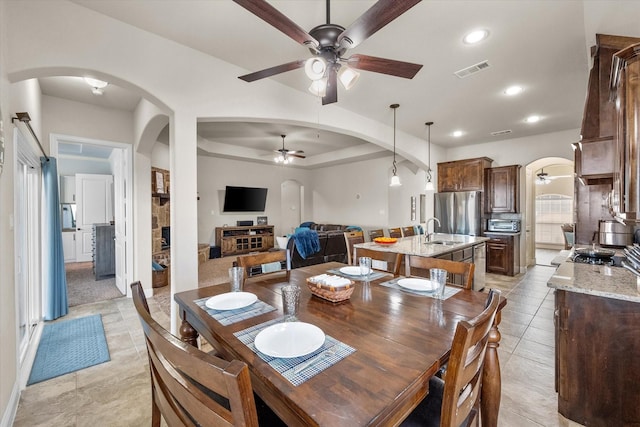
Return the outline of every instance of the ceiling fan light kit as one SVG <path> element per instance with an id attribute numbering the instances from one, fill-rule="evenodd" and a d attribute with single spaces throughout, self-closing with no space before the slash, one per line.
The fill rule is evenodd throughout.
<path id="1" fill-rule="evenodd" d="M 308 89 L 316 96 L 321 96 L 323 105 L 337 102 L 337 80 L 339 79 L 347 90 L 353 87 L 359 75 L 356 69 L 412 79 L 423 65 L 357 54 L 347 58 L 343 57 L 347 50 L 355 47 L 422 0 L 379 0 L 369 9 L 347 28 L 330 23 L 330 0 L 326 1 L 327 23 L 314 27 L 308 33 L 279 11 L 264 0 L 233 0 L 239 5 L 262 20 L 276 28 L 295 41 L 309 49 L 314 56 L 307 60 L 298 60 L 238 77 L 244 81 L 251 82 L 303 67 L 307 76 L 315 82 L 326 78 L 324 88 L 317 85 Z"/>
<path id="2" fill-rule="evenodd" d="M 289 150 L 285 148 L 284 142 L 286 135 L 282 134 L 284 135 L 280 135 L 282 139 L 282 148 L 277 150 L 273 150 L 277 153 L 274 159 L 275 163 L 287 165 L 293 162 L 293 158 L 300 158 L 304 159 L 307 156 L 303 155 L 304 151 L 300 150 Z"/>
<path id="3" fill-rule="evenodd" d="M 323 78 L 327 69 L 327 63 L 323 58 L 319 57 L 313 57 L 308 59 L 305 63 L 305 73 L 311 80 L 315 81 Z"/>

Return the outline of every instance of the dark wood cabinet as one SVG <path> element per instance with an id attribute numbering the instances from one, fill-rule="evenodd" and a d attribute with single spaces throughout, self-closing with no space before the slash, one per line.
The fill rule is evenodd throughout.
<path id="1" fill-rule="evenodd" d="M 258 226 L 218 227 L 215 230 L 217 244 L 221 249 L 221 256 L 225 256 L 243 254 L 254 252 L 266 251 L 274 247 L 274 227 L 269 225 L 260 225 Z"/>
<path id="2" fill-rule="evenodd" d="M 484 170 L 491 167 L 492 159 L 489 158 L 484 157 L 480 158 L 468 159 L 449 162 L 438 163 L 438 192 L 469 191 L 482 191 L 484 188 Z"/>
<path id="3" fill-rule="evenodd" d="M 583 425 L 600 427 L 640 425 L 640 364 L 637 359 L 640 352 L 640 303 L 556 289 L 555 300 L 556 378 L 556 389 L 558 393 L 558 412 L 567 418 Z"/>
<path id="4" fill-rule="evenodd" d="M 575 165 L 577 175 L 587 181 L 595 179 L 612 178 L 614 171 L 614 161 L 616 150 L 616 145 L 612 137 L 607 137 L 590 140 L 584 140 L 579 143 L 575 155 L 579 158 Z"/>
<path id="5" fill-rule="evenodd" d="M 486 272 L 512 276 L 515 274 L 515 257 L 516 247 L 515 236 L 511 235 L 485 233 L 485 237 L 491 239 L 486 242 Z"/>
<path id="6" fill-rule="evenodd" d="M 110 224 L 95 224 L 93 232 L 93 263 L 94 273 L 96 280 L 104 279 L 115 275 L 115 226 Z"/>
<path id="7" fill-rule="evenodd" d="M 517 213 L 519 210 L 519 184 L 520 164 L 500 167 L 490 168 L 485 170 L 485 212 L 490 213 Z"/>

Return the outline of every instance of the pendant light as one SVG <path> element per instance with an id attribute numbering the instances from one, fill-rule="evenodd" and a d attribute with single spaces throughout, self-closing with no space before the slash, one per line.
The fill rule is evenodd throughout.
<path id="1" fill-rule="evenodd" d="M 393 176 L 391 177 L 390 186 L 392 187 L 401 186 L 400 178 L 397 176 L 396 155 L 396 110 L 399 106 L 399 104 L 393 104 L 389 106 L 392 108 L 394 113 L 393 132 Z"/>
<path id="2" fill-rule="evenodd" d="M 431 146 L 430 137 L 430 129 L 434 122 L 426 122 L 425 125 L 428 126 L 428 135 L 427 139 L 428 145 L 428 162 L 426 174 L 426 180 L 425 191 L 435 191 L 434 183 L 432 181 L 432 177 L 430 165 L 430 144 Z"/>

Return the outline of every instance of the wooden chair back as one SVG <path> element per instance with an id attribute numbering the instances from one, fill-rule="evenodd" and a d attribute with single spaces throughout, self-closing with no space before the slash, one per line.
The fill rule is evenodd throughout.
<path id="1" fill-rule="evenodd" d="M 447 285 L 451 285 L 461 287 L 465 289 L 472 289 L 475 269 L 475 265 L 472 263 L 461 262 L 442 259 L 410 255 L 405 255 L 405 273 L 406 277 L 415 276 L 430 278 L 429 270 L 433 268 L 439 268 L 447 271 Z"/>
<path id="2" fill-rule="evenodd" d="M 372 242 L 374 238 L 380 237 L 384 237 L 384 233 L 383 229 L 374 229 L 369 231 L 369 238 Z"/>
<path id="3" fill-rule="evenodd" d="M 500 299 L 500 291 L 491 290 L 489 294 L 486 309 L 476 317 L 468 321 L 461 321 L 457 324 L 447 368 L 444 377 L 444 386 L 441 411 L 440 427 L 459 427 L 467 417 L 469 422 L 479 415 L 480 394 L 486 348 L 489 340 L 489 334 L 493 325 Z"/>
<path id="4" fill-rule="evenodd" d="M 396 238 L 402 238 L 402 231 L 400 227 L 396 227 L 398 228 L 390 228 L 388 229 L 389 235 L 389 237 Z"/>
<path id="5" fill-rule="evenodd" d="M 564 241 L 564 249 L 570 249 L 573 247 L 574 243 L 574 237 L 575 235 L 574 230 L 574 226 L 575 225 L 566 223 L 561 225 Z"/>
<path id="6" fill-rule="evenodd" d="M 353 231 L 345 232 L 344 235 L 346 243 L 347 249 L 348 264 L 351 265 L 356 264 L 356 260 L 354 256 L 353 257 L 354 251 L 354 244 L 364 243 L 364 232 L 360 230 L 361 231 Z"/>
<path id="7" fill-rule="evenodd" d="M 245 270 L 243 284 L 249 278 L 259 276 L 266 274 L 280 273 L 284 272 L 286 277 L 286 281 L 289 281 L 291 266 L 289 252 L 288 248 L 287 250 L 282 250 L 266 252 L 260 252 L 255 254 L 243 255 L 237 257 L 237 265 Z M 263 265 L 271 264 L 277 262 L 284 263 L 286 267 L 275 271 L 264 271 Z"/>
<path id="8" fill-rule="evenodd" d="M 417 233 L 415 233 L 415 228 L 412 226 L 408 226 L 406 227 L 402 227 L 401 229 L 403 237 L 413 236 Z"/>
<path id="9" fill-rule="evenodd" d="M 372 269 L 384 271 L 391 273 L 396 277 L 399 276 L 400 272 L 403 254 L 379 251 L 363 248 L 355 248 L 354 256 L 357 261 L 357 257 L 370 257 L 372 260 L 372 264 L 376 264 L 374 261 L 386 262 L 386 269 L 376 268 L 376 265 L 372 265 Z"/>
<path id="10" fill-rule="evenodd" d="M 156 322 L 150 314 L 144 291 L 140 282 L 131 283 L 133 301 L 143 328 L 148 352 L 152 391 L 152 427 L 160 426 L 161 416 L 165 419 L 167 426 L 258 426 L 258 417 L 248 368 L 246 364 L 238 360 L 226 361 L 206 353 L 176 338 Z"/>

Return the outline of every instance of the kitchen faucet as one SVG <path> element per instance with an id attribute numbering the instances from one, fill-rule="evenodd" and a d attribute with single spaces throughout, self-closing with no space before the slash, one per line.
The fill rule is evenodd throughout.
<path id="1" fill-rule="evenodd" d="M 441 225 L 439 219 L 435 217 L 431 217 L 426 221 L 425 228 L 425 243 L 430 242 L 435 231 L 435 224 L 434 227 L 434 232 L 430 233 L 429 232 L 429 222 L 434 221 L 440 226 Z"/>

